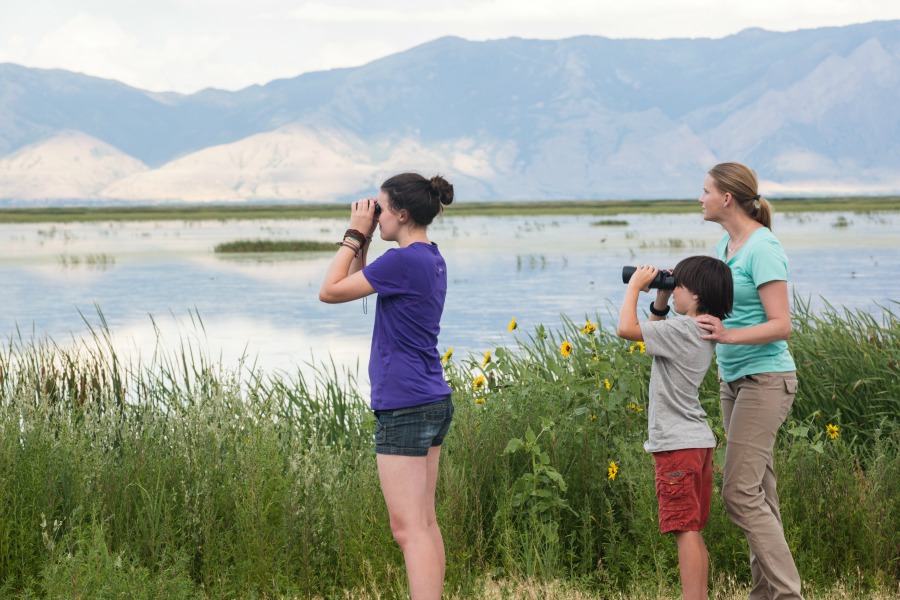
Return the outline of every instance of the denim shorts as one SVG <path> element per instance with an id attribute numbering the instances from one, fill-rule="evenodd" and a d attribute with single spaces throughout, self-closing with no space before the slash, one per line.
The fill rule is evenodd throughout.
<path id="1" fill-rule="evenodd" d="M 375 441 L 376 453 L 380 454 L 422 457 L 427 456 L 430 447 L 441 446 L 450 426 L 455 410 L 449 393 L 444 399 L 436 402 L 411 407 L 389 410 L 374 410 L 376 421 Z"/>

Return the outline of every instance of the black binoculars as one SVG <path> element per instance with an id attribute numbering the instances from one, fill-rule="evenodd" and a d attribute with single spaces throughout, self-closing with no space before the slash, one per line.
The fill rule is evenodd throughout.
<path id="1" fill-rule="evenodd" d="M 374 215 L 376 218 L 381 214 L 382 210 L 381 206 L 376 202 L 375 204 L 374 211 Z"/>
<path id="2" fill-rule="evenodd" d="M 654 289 L 673 290 L 676 285 L 675 279 L 671 272 L 667 270 L 660 270 L 655 277 L 649 284 L 649 288 Z M 623 283 L 627 284 L 636 270 L 636 267 L 632 266 L 624 266 L 622 270 L 622 277 Z"/>

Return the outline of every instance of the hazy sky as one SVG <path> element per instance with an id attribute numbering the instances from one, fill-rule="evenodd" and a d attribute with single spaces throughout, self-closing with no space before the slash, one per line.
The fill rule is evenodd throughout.
<path id="1" fill-rule="evenodd" d="M 579 35 L 598 35 L 615 38 L 724 37 L 750 27 L 781 31 L 900 18 L 900 0 L 573 0 L 301 0 L 0 0 L 0 60 L 32 67 L 60 68 L 113 79 L 147 90 L 193 92 L 210 86 L 231 90 L 311 71 L 359 65 L 448 34 L 478 41 L 510 37 L 557 39 Z"/>

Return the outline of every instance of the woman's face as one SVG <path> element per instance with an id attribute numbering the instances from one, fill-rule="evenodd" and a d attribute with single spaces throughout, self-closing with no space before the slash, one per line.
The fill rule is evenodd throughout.
<path id="1" fill-rule="evenodd" d="M 699 200 L 702 206 L 702 215 L 704 220 L 718 222 L 724 212 L 725 194 L 721 193 L 717 187 L 715 181 L 711 175 L 707 175 L 704 181 L 703 190 Z"/>

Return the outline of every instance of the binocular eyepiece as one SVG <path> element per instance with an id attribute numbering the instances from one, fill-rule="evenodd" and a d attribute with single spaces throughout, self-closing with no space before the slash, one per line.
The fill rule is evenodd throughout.
<path id="1" fill-rule="evenodd" d="M 654 289 L 673 290 L 676 285 L 675 279 L 671 272 L 666 270 L 660 270 L 655 277 L 649 284 L 649 288 Z M 632 266 L 624 266 L 622 270 L 622 279 L 623 283 L 627 284 L 636 270 L 636 267 Z"/>
<path id="2" fill-rule="evenodd" d="M 374 216 L 377 218 L 380 214 L 382 212 L 382 208 L 376 201 L 374 208 Z"/>

